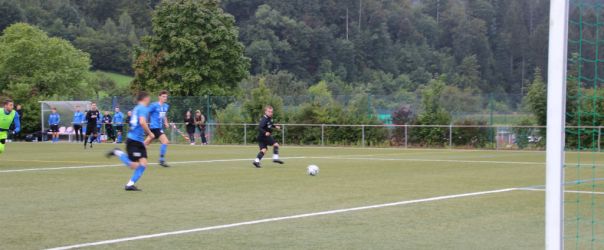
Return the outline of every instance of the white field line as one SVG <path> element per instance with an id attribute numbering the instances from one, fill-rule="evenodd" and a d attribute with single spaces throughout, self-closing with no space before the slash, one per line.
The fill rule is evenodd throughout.
<path id="1" fill-rule="evenodd" d="M 97 168 L 114 167 L 125 166 L 122 164 L 114 164 L 110 165 L 98 165 L 76 166 L 63 167 L 43 168 L 16 169 L 6 170 L 0 170 L 0 173 L 12 173 L 23 172 L 46 171 L 59 170 L 80 169 Z M 171 165 L 187 164 L 200 163 L 213 163 L 226 162 L 253 161 L 253 159 L 248 158 L 244 159 L 228 159 L 206 160 L 190 161 L 170 162 Z M 300 157 L 284 157 L 281 159 L 302 159 L 307 157 L 302 156 Z M 158 163 L 149 163 L 149 165 L 158 165 Z"/>
<path id="2" fill-rule="evenodd" d="M 585 194 L 604 195 L 604 192 L 590 191 L 572 190 L 564 190 L 565 193 L 570 193 Z M 538 191 L 545 192 L 545 189 L 539 188 L 517 188 L 517 190 L 526 191 Z"/>
<path id="3" fill-rule="evenodd" d="M 530 165 L 545 165 L 545 162 L 529 162 L 507 161 L 492 161 L 470 160 L 460 160 L 438 159 L 428 159 L 406 158 L 380 158 L 358 157 L 306 157 L 309 159 L 320 159 L 343 160 L 354 160 L 387 161 L 403 161 L 426 162 L 437 162 L 460 163 L 474 163 L 497 164 L 509 164 Z"/>
<path id="4" fill-rule="evenodd" d="M 49 250 L 63 250 L 88 247 L 140 240 L 193 233 L 200 232 L 252 225 L 273 222 L 305 218 L 319 216 L 337 214 L 365 210 L 405 205 L 437 201 L 450 199 L 501 193 L 517 190 L 516 188 L 507 188 L 505 189 L 501 189 L 486 191 L 440 196 L 428 198 L 395 202 L 373 205 L 349 208 L 301 214 L 296 215 L 263 219 L 227 224 L 189 229 L 183 230 L 143 235 L 108 240 L 72 245 L 52 248 Z"/>

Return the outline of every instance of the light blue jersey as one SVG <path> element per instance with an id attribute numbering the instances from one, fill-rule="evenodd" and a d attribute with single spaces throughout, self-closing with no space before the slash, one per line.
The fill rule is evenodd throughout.
<path id="1" fill-rule="evenodd" d="M 49 125 L 59 125 L 60 121 L 60 115 L 57 113 L 51 113 L 49 116 L 48 121 Z"/>
<path id="2" fill-rule="evenodd" d="M 150 123 L 150 128 L 153 129 L 163 129 L 164 123 L 167 113 L 169 109 L 169 105 L 165 102 L 162 106 L 159 102 L 154 102 L 156 103 L 152 103 L 149 107 Z"/>
<path id="3" fill-rule="evenodd" d="M 80 125 L 84 122 L 85 118 L 85 117 L 84 113 L 78 111 L 74 113 L 73 119 L 72 123 L 75 125 Z"/>
<path id="4" fill-rule="evenodd" d="M 144 142 L 145 138 L 145 131 L 143 127 L 141 125 L 138 118 L 142 117 L 146 120 L 149 114 L 149 108 L 143 105 L 139 104 L 133 109 L 131 119 L 129 122 L 130 124 L 130 129 L 128 135 L 128 139 L 135 140 L 135 141 Z"/>
<path id="5" fill-rule="evenodd" d="M 124 116 L 122 112 L 116 112 L 113 117 L 113 123 L 115 126 L 119 126 L 123 125 L 124 121 Z"/>

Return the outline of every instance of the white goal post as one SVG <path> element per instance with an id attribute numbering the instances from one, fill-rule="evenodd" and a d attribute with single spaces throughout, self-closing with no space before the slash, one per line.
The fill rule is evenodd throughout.
<path id="1" fill-rule="evenodd" d="M 567 58 L 568 36 L 569 8 L 569 0 L 551 0 L 550 5 L 549 47 L 548 58 L 547 111 L 546 160 L 546 213 L 545 244 L 547 250 L 559 250 L 564 248 L 564 213 L 563 200 L 564 166 L 565 129 Z"/>

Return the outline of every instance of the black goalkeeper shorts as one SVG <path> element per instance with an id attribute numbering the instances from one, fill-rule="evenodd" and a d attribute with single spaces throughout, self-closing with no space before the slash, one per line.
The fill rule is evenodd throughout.
<path id="1" fill-rule="evenodd" d="M 276 143 L 273 137 L 271 136 L 259 136 L 258 138 L 259 148 L 262 149 L 270 147 L 268 146 L 272 146 Z"/>

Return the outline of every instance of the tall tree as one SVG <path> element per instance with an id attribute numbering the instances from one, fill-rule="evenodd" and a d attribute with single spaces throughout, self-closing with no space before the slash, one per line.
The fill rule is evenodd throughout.
<path id="1" fill-rule="evenodd" d="M 153 35 L 143 40 L 143 50 L 137 52 L 134 66 L 135 72 L 135 79 L 132 86 L 136 89 L 154 90 L 165 89 L 171 91 L 173 95 L 189 96 L 196 95 L 234 95 L 238 83 L 248 75 L 249 59 L 244 56 L 244 45 L 238 41 L 238 31 L 233 17 L 222 10 L 216 0 L 177 0 L 162 2 L 154 14 L 153 21 Z"/>

